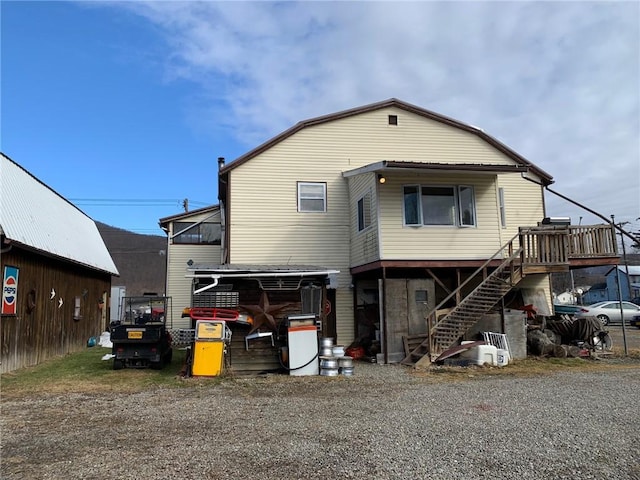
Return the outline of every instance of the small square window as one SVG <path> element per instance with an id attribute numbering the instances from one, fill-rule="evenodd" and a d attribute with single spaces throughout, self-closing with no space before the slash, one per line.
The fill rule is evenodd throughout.
<path id="1" fill-rule="evenodd" d="M 298 182 L 298 212 L 326 212 L 326 183 Z"/>
<path id="2" fill-rule="evenodd" d="M 388 117 L 388 121 L 389 125 L 398 125 L 398 119 L 397 115 L 389 115 Z"/>

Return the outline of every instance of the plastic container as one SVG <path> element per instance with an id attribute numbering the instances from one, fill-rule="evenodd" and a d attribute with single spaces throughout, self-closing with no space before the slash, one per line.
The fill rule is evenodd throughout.
<path id="1" fill-rule="evenodd" d="M 481 365 L 487 364 L 491 366 L 497 366 L 498 362 L 497 347 L 490 345 L 480 345 L 463 352 L 460 356 L 461 358 L 470 360 L 472 364 Z"/>
<path id="2" fill-rule="evenodd" d="M 497 354 L 497 366 L 502 367 L 507 366 L 510 360 L 510 356 L 508 350 L 504 349 L 497 349 L 496 356 Z"/>

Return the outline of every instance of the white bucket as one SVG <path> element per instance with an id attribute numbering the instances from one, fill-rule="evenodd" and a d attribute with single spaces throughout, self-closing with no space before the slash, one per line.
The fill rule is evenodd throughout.
<path id="1" fill-rule="evenodd" d="M 508 350 L 504 349 L 497 349 L 497 354 L 496 352 L 497 360 L 497 365 L 500 367 L 507 366 L 510 360 L 510 356 Z"/>

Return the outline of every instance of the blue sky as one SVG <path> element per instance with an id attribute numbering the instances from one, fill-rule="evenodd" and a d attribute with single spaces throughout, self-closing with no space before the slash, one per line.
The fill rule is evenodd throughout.
<path id="1" fill-rule="evenodd" d="M 640 230 L 640 117 L 640 2 L 167 2 L 1 2 L 2 42 L 1 150 L 97 221 L 140 233 L 159 235 L 158 218 L 182 212 L 182 200 L 188 197 L 191 209 L 217 203 L 217 156 L 224 156 L 230 161 L 301 120 L 394 97 L 482 128 L 555 177 L 553 189 L 607 216 L 615 213 L 617 221 L 630 221 L 632 230 Z M 570 215 L 575 223 L 602 223 L 599 219 L 552 195 L 547 195 L 548 215 Z"/>

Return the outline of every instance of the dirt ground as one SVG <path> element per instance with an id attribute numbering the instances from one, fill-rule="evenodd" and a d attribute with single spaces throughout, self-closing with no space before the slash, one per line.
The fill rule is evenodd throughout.
<path id="1" fill-rule="evenodd" d="M 626 336 L 627 349 L 631 351 L 635 350 L 640 352 L 640 329 L 633 327 L 625 327 L 624 336 L 623 334 L 622 325 L 613 325 L 606 327 L 613 342 L 613 347 L 615 351 L 624 351 L 624 337 Z"/>

